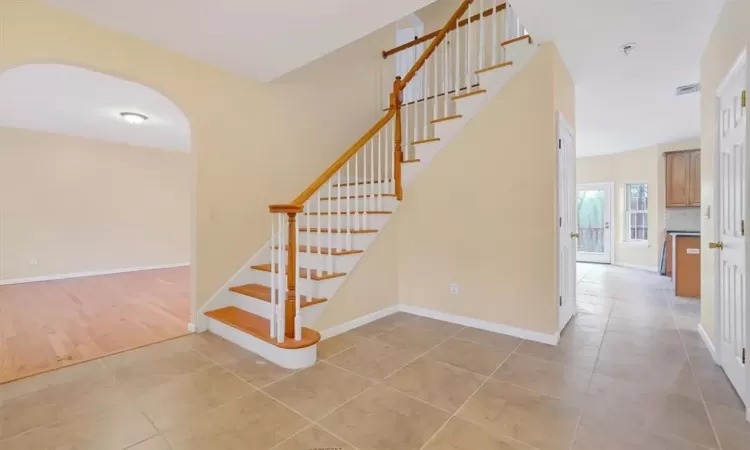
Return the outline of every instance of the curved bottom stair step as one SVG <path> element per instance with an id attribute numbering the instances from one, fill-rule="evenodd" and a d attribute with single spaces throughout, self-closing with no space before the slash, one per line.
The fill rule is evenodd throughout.
<path id="1" fill-rule="evenodd" d="M 283 342 L 279 342 L 270 336 L 270 320 L 248 312 L 236 307 L 230 306 L 207 312 L 204 314 L 208 317 L 254 337 L 274 346 L 284 349 L 300 349 L 310 347 L 317 344 L 321 340 L 321 335 L 317 331 L 307 328 L 302 327 L 302 339 L 298 341 L 292 338 L 286 337 Z"/>
<path id="2" fill-rule="evenodd" d="M 248 296 L 266 302 L 271 302 L 271 289 L 270 287 L 258 284 L 245 284 L 247 285 L 235 286 L 228 289 L 232 292 Z M 327 298 L 312 298 L 308 301 L 307 297 L 301 294 L 300 299 L 301 307 L 303 308 L 326 302 Z"/>

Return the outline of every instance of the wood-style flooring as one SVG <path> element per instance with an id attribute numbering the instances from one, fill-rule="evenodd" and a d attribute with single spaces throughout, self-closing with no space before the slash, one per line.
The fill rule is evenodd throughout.
<path id="1" fill-rule="evenodd" d="M 173 338 L 186 334 L 190 315 L 189 267 L 185 267 L 13 285 L 0 286 L 0 383 L 47 371 Z"/>

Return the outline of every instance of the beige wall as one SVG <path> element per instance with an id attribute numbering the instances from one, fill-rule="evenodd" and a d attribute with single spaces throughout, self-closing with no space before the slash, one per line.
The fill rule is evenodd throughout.
<path id="1" fill-rule="evenodd" d="M 543 45 L 529 65 L 478 113 L 405 192 L 405 198 L 399 211 L 398 258 L 398 296 L 402 303 L 514 326 L 544 333 L 554 333 L 556 329 L 556 290 L 557 268 L 556 239 L 556 155 L 555 104 L 559 106 L 572 123 L 574 116 L 573 85 L 560 62 L 555 45 Z M 450 295 L 449 283 L 459 283 L 459 296 Z"/>
<path id="2" fill-rule="evenodd" d="M 14 279 L 190 262 L 190 154 L 181 152 L 161 150 L 10 128 L 0 128 L 0 281 Z"/>
<path id="3" fill-rule="evenodd" d="M 237 76 L 129 36 L 105 29 L 79 17 L 45 6 L 34 0 L 22 0 L 14 2 L 0 2 L 0 19 L 2 23 L 2 46 L 0 50 L 0 70 L 31 62 L 50 61 L 80 66 L 146 85 L 164 94 L 179 106 L 190 120 L 192 133 L 192 194 L 194 198 L 194 260 L 196 306 L 200 306 L 268 240 L 269 204 L 290 201 L 380 117 L 383 75 L 391 61 L 383 61 L 379 52 L 395 43 L 394 27 L 390 26 L 347 46 L 296 71 L 271 84 L 261 83 Z"/>
<path id="4" fill-rule="evenodd" d="M 615 154 L 577 158 L 577 184 L 608 182 L 613 182 L 615 187 L 613 194 L 614 198 L 613 217 L 614 242 L 613 255 L 614 263 L 658 270 L 665 229 L 665 171 L 663 152 L 700 148 L 700 139 L 695 138 L 660 144 Z M 647 182 L 649 190 L 649 238 L 647 243 L 626 242 L 625 215 L 625 185 L 632 182 Z"/>
<path id="5" fill-rule="evenodd" d="M 715 104 L 716 93 L 719 85 L 730 70 L 743 49 L 750 45 L 750 28 L 747 21 L 750 16 L 750 0 L 731 0 L 726 3 L 701 60 L 701 141 L 702 145 L 701 160 L 701 204 L 703 209 L 714 204 L 714 182 L 715 134 L 714 130 L 716 113 Z M 709 337 L 715 340 L 714 311 L 715 291 L 715 252 L 708 250 L 708 242 L 715 239 L 714 216 L 708 219 L 702 214 L 701 223 L 702 250 L 701 255 L 701 322 Z"/>

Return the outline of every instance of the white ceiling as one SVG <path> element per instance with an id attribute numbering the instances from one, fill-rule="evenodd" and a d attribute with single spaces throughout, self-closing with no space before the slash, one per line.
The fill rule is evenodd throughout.
<path id="1" fill-rule="evenodd" d="M 676 86 L 698 82 L 700 58 L 725 0 L 514 0 L 514 5 L 522 21 L 538 40 L 554 40 L 558 46 L 561 54 L 576 83 L 576 103 L 577 152 L 579 156 L 614 153 L 661 143 L 698 136 L 700 132 L 700 94 L 675 97 Z M 619 46 L 629 42 L 637 42 L 637 48 L 627 57 L 618 51 Z"/>
<path id="2" fill-rule="evenodd" d="M 47 132 L 171 150 L 190 151 L 190 129 L 188 121 L 180 109 L 164 96 L 147 87 L 110 76 L 76 67 L 54 64 L 30 64 L 3 71 L 0 75 L 0 126 L 28 129 Z M 149 117 L 147 121 L 138 125 L 129 124 L 118 114 L 125 111 L 141 113 Z"/>
<path id="3" fill-rule="evenodd" d="M 360 38 L 431 3 L 436 0 L 128 0 L 44 0 L 49 4 L 86 17 L 103 26 L 136 36 L 210 64 L 263 81 L 269 81 Z"/>

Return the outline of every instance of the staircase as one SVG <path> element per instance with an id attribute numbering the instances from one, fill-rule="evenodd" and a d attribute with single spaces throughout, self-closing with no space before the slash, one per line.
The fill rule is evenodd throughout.
<path id="1" fill-rule="evenodd" d="M 416 51 L 416 46 L 424 42 L 430 43 L 407 74 L 395 78 L 388 108 L 382 118 L 291 203 L 271 205 L 271 236 L 267 244 L 230 281 L 231 287 L 213 298 L 204 309 L 209 330 L 283 367 L 300 369 L 316 362 L 316 346 L 321 337 L 311 326 L 398 208 L 405 188 L 472 118 L 533 56 L 537 49 L 510 8 L 496 0 L 463 0 L 443 28 L 414 41 L 383 53 L 384 58 L 402 51 Z"/>

